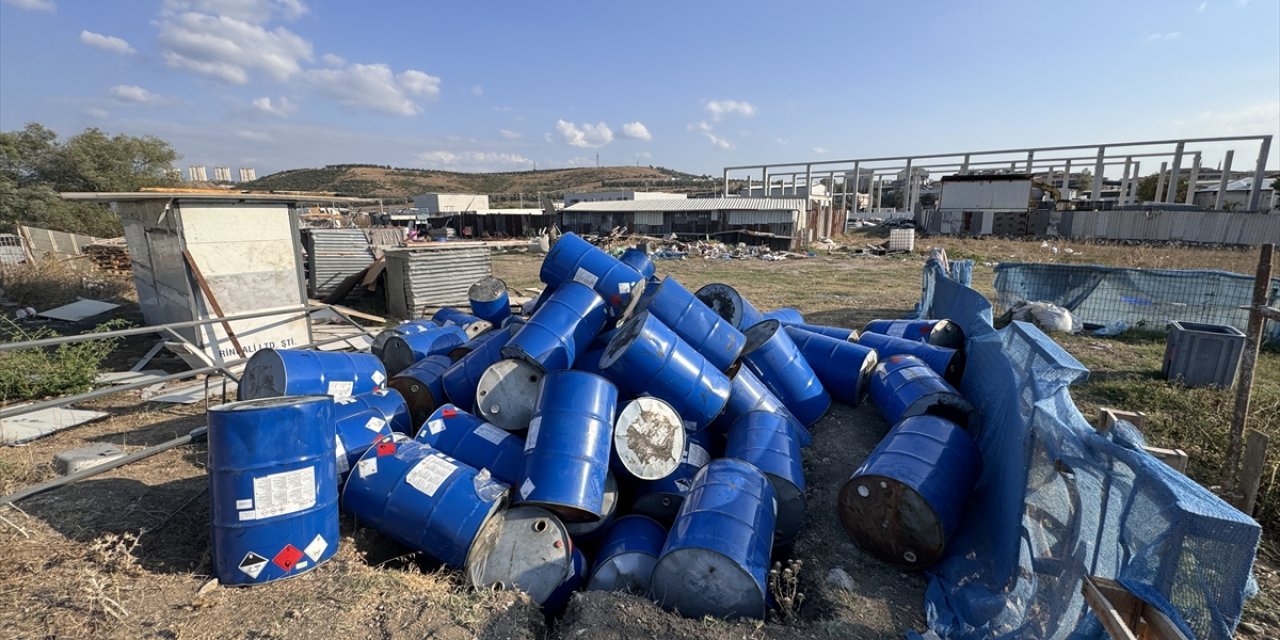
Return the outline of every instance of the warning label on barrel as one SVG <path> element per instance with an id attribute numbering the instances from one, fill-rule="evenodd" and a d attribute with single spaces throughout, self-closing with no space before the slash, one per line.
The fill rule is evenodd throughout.
<path id="1" fill-rule="evenodd" d="M 526 436 L 525 451 L 530 451 L 536 446 L 541 420 L 541 416 L 536 416 L 530 421 Z"/>
<path id="2" fill-rule="evenodd" d="M 253 519 L 261 519 L 298 512 L 313 507 L 316 503 L 316 491 L 315 468 L 310 467 L 254 478 L 253 482 L 254 502 L 256 509 Z"/>
<path id="3" fill-rule="evenodd" d="M 887 336 L 903 338 L 908 326 L 906 323 L 897 323 L 889 327 L 886 333 Z"/>
<path id="4" fill-rule="evenodd" d="M 371 378 L 376 385 L 380 385 L 386 379 L 383 373 L 380 370 L 376 370 L 372 373 Z"/>
<path id="5" fill-rule="evenodd" d="M 429 431 L 432 435 L 436 435 L 445 429 L 445 425 L 443 421 L 439 419 L 427 421 L 427 426 Z"/>
<path id="6" fill-rule="evenodd" d="M 365 428 L 376 433 L 382 430 L 386 423 L 384 419 L 376 417 L 372 417 L 365 423 Z"/>
<path id="7" fill-rule="evenodd" d="M 575 273 L 573 280 L 574 280 L 589 287 L 594 287 L 598 281 L 598 277 L 580 266 Z"/>
<path id="8" fill-rule="evenodd" d="M 247 553 L 238 566 L 239 570 L 246 574 L 252 579 L 256 579 L 265 567 L 268 561 L 268 559 L 251 551 Z"/>
<path id="9" fill-rule="evenodd" d="M 338 474 L 345 474 L 349 469 L 349 463 L 347 459 L 346 450 L 344 444 L 339 437 L 335 433 L 335 450 Z"/>
<path id="10" fill-rule="evenodd" d="M 475 434 L 494 444 L 501 444 L 505 438 L 510 437 L 510 434 L 488 423 L 481 423 L 475 430 Z"/>
<path id="11" fill-rule="evenodd" d="M 326 395 L 336 398 L 345 398 L 351 396 L 354 386 L 354 381 L 332 381 L 328 383 Z"/>
<path id="12" fill-rule="evenodd" d="M 896 372 L 908 381 L 923 378 L 932 377 L 920 370 L 921 369 L 908 367 L 900 369 Z"/>
<path id="13" fill-rule="evenodd" d="M 377 458 L 363 458 L 357 464 L 357 468 L 358 476 L 362 479 L 377 473 Z"/>
<path id="14" fill-rule="evenodd" d="M 321 535 L 317 535 L 304 550 L 304 553 L 314 561 L 319 562 L 321 555 L 327 550 L 328 544 L 326 540 Z"/>
<path id="15" fill-rule="evenodd" d="M 431 455 L 422 460 L 410 470 L 406 477 L 406 481 L 409 485 L 430 496 L 434 497 L 436 492 L 444 481 L 448 479 L 457 468 L 455 464 L 440 456 Z"/>

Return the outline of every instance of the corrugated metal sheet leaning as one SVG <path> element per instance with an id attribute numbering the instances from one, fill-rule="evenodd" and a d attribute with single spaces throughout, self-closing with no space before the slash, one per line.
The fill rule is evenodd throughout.
<path id="1" fill-rule="evenodd" d="M 328 295 L 346 278 L 367 268 L 375 260 L 366 232 L 360 229 L 303 229 L 303 245 L 307 253 L 308 287 L 311 295 L 317 297 Z"/>
<path id="2" fill-rule="evenodd" d="M 392 316 L 404 319 L 420 317 L 425 307 L 457 306 L 461 307 L 469 305 L 468 291 L 471 285 L 491 274 L 490 250 L 486 247 L 459 246 L 424 249 L 391 249 L 386 252 L 388 309 Z"/>

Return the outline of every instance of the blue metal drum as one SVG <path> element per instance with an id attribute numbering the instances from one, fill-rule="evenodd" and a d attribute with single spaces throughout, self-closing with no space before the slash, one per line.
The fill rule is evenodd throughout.
<path id="1" fill-rule="evenodd" d="M 980 426 L 979 417 L 974 407 L 961 394 L 921 360 L 910 355 L 895 355 L 883 360 L 876 368 L 869 385 L 871 399 L 886 422 L 894 426 L 904 418 L 923 415 L 938 416 L 975 430 Z"/>
<path id="2" fill-rule="evenodd" d="M 383 437 L 369 449 L 349 474 L 342 496 L 342 508 L 359 520 L 406 547 L 420 551 L 451 567 L 464 567 L 477 535 L 486 522 L 505 505 L 509 487 L 487 477 L 479 471 L 427 446 L 397 435 Z"/>
<path id="3" fill-rule="evenodd" d="M 555 292 L 514 335 L 502 350 L 503 357 L 523 360 L 545 371 L 552 371 L 570 368 L 580 352 L 584 351 L 603 327 L 607 318 L 604 301 L 594 290 L 576 282 L 570 281 L 557 288 Z"/>
<path id="4" fill-rule="evenodd" d="M 804 324 L 805 320 L 803 316 L 799 310 L 792 308 L 779 308 L 762 314 L 764 319 L 772 319 L 777 320 L 785 325 Z"/>
<path id="5" fill-rule="evenodd" d="M 957 426 L 944 419 L 932 416 L 907 417 L 891 430 L 839 491 L 837 510 L 844 527 L 861 549 L 888 562 L 912 569 L 926 568 L 942 557 L 947 542 L 955 532 L 969 495 L 976 483 L 982 467 L 981 455 L 973 440 Z"/>
<path id="6" fill-rule="evenodd" d="M 446 327 L 437 327 L 433 330 L 406 332 L 390 336 L 382 346 L 381 357 L 388 375 L 394 377 L 417 362 L 429 356 L 448 355 L 469 341 L 469 337 L 460 326 L 451 325 Z"/>
<path id="7" fill-rule="evenodd" d="M 484 334 L 472 341 L 472 349 L 448 367 L 441 377 L 441 383 L 449 402 L 467 411 L 475 411 L 476 390 L 480 379 L 486 369 L 501 358 L 501 350 L 507 343 L 513 334 L 512 329 L 501 329 Z"/>
<path id="8" fill-rule="evenodd" d="M 788 545 L 797 538 L 802 528 L 806 511 L 805 480 L 800 446 L 788 417 L 777 413 L 753 412 L 738 418 L 729 432 L 725 448 L 725 457 L 747 462 L 766 474 L 773 486 L 778 503 L 775 536 L 777 545 Z"/>
<path id="9" fill-rule="evenodd" d="M 541 392 L 529 425 L 524 453 L 524 474 L 518 490 L 519 502 L 547 508 L 567 522 L 591 522 L 604 517 L 604 498 L 617 396 L 616 388 L 608 380 L 594 374 L 571 370 L 549 372 L 543 380 Z"/>
<path id="10" fill-rule="evenodd" d="M 402 323 L 392 328 L 381 331 L 374 338 L 370 347 L 370 352 L 381 359 L 382 353 L 382 349 L 388 339 L 393 336 L 428 331 L 435 331 L 441 328 L 437 324 L 429 320 L 416 320 Z"/>
<path id="11" fill-rule="evenodd" d="M 619 381 L 631 392 L 637 394 L 646 393 L 670 403 L 685 420 L 693 422 L 697 431 L 706 428 L 722 412 L 730 393 L 730 381 L 724 374 L 659 320 L 648 312 L 641 312 L 628 319 L 608 345 L 600 366 L 610 372 L 610 377 Z"/>
<path id="12" fill-rule="evenodd" d="M 509 589 L 523 591 L 535 602 L 541 605 L 552 601 L 552 596 L 581 567 L 574 567 L 574 544 L 564 525 L 550 512 L 541 508 L 529 506 L 517 506 L 496 515 L 480 533 L 472 549 L 466 568 L 467 578 L 473 588 L 501 590 Z"/>
<path id="13" fill-rule="evenodd" d="M 617 331 L 617 326 L 611 326 L 612 320 L 606 321 L 605 329 L 596 335 L 588 345 L 588 349 L 592 350 L 599 349 L 604 349 Z"/>
<path id="14" fill-rule="evenodd" d="M 746 339 L 741 332 L 703 303 L 671 276 L 666 276 L 658 286 L 647 288 L 633 312 L 647 311 L 673 331 L 678 336 L 696 350 L 720 371 L 726 371 L 737 361 Z"/>
<path id="15" fill-rule="evenodd" d="M 289 577 L 310 570 L 332 557 L 338 548 L 338 473 L 336 465 L 332 399 L 325 396 L 263 398 L 212 407 L 208 413 L 208 470 L 212 528 L 211 533 L 214 574 L 223 585 L 252 585 Z"/>
<path id="16" fill-rule="evenodd" d="M 443 307 L 432 316 L 432 321 L 442 327 L 457 326 L 461 327 L 471 339 L 491 330 L 495 325 L 490 322 L 452 307 Z"/>
<path id="17" fill-rule="evenodd" d="M 877 351 L 863 345 L 807 332 L 796 326 L 786 326 L 785 330 L 817 375 L 824 388 L 836 399 L 851 406 L 857 406 L 867 391 L 867 382 L 878 361 Z"/>
<path id="18" fill-rule="evenodd" d="M 335 448 L 340 484 L 346 481 L 349 471 L 372 445 L 383 437 L 394 433 L 379 411 L 368 408 L 352 411 L 341 412 L 337 406 L 334 414 L 343 413 L 335 418 Z"/>
<path id="19" fill-rule="evenodd" d="M 675 472 L 664 478 L 650 481 L 641 481 L 634 483 L 632 511 L 652 518 L 669 525 L 674 519 L 697 473 L 713 459 L 719 457 L 723 452 L 718 435 L 712 430 L 691 431 L 686 427 L 686 449 Z"/>
<path id="20" fill-rule="evenodd" d="M 619 411 L 613 432 L 613 443 L 611 461 L 614 469 L 626 477 L 642 480 L 657 480 L 671 475 L 679 465 L 686 448 L 685 429 L 680 414 L 667 403 L 657 398 L 645 396 L 630 401 Z"/>
<path id="21" fill-rule="evenodd" d="M 371 409 L 377 410 L 394 431 L 408 435 L 413 432 L 415 427 L 405 399 L 397 390 L 389 388 L 383 388 L 368 393 L 335 400 L 335 419 L 340 419 L 345 413 Z"/>
<path id="22" fill-rule="evenodd" d="M 789 325 L 808 332 L 826 336 L 845 341 L 853 342 L 857 342 L 859 334 L 856 330 L 847 328 L 822 325 L 803 324 Z"/>
<path id="23" fill-rule="evenodd" d="M 858 339 L 858 343 L 876 350 L 881 361 L 895 355 L 912 355 L 922 360 L 952 384 L 959 384 L 964 371 L 964 357 L 961 351 L 934 346 L 923 342 L 915 341 L 874 333 L 862 333 Z"/>
<path id="24" fill-rule="evenodd" d="M 629 592 L 641 596 L 647 596 L 650 591 L 652 574 L 667 538 L 667 530 L 655 520 L 642 515 L 629 515 L 617 519 L 608 529 L 597 553 L 595 565 L 586 590 Z"/>
<path id="25" fill-rule="evenodd" d="M 864 328 L 864 332 L 874 333 L 926 343 L 936 346 L 961 350 L 964 346 L 964 333 L 959 325 L 948 320 L 912 320 L 900 319 L 896 320 L 878 319 L 867 323 Z"/>
<path id="26" fill-rule="evenodd" d="M 492 276 L 488 276 L 473 284 L 468 291 L 470 307 L 474 316 L 491 323 L 493 327 L 499 327 L 511 315 L 510 304 L 506 283 L 500 279 Z"/>
<path id="27" fill-rule="evenodd" d="M 522 304 L 521 309 L 522 313 L 526 316 L 532 316 L 551 296 L 556 288 L 548 285 L 532 299 Z"/>
<path id="28" fill-rule="evenodd" d="M 544 259 L 540 272 L 540 279 L 549 286 L 558 288 L 566 282 L 576 281 L 595 290 L 607 304 L 611 315 L 617 315 L 626 309 L 643 290 L 646 281 L 638 271 L 621 262 L 572 233 L 566 233 L 558 239 Z"/>
<path id="29" fill-rule="evenodd" d="M 426 419 L 416 436 L 416 440 L 477 469 L 487 469 L 494 479 L 511 486 L 517 486 L 523 471 L 523 453 L 524 443 L 522 439 L 450 404 L 444 404 Z"/>
<path id="30" fill-rule="evenodd" d="M 381 361 L 371 354 L 301 350 L 262 349 L 254 353 L 247 363 L 238 386 L 238 400 L 246 400 L 282 396 L 327 395 L 338 398 L 368 393 L 383 386 L 387 381 L 386 371 Z"/>
<path id="31" fill-rule="evenodd" d="M 615 473 L 610 471 L 606 480 L 603 508 L 604 516 L 597 521 L 582 523 L 568 523 L 564 526 L 576 544 L 588 543 L 596 539 L 599 532 L 612 523 L 619 507 L 620 490 Z"/>
<path id="32" fill-rule="evenodd" d="M 581 589 L 590 573 L 590 569 L 585 555 L 578 547 L 574 546 L 571 553 L 570 571 L 564 580 L 548 597 L 546 601 L 542 603 L 542 610 L 545 615 L 556 616 L 563 612 L 573 593 Z"/>
<path id="33" fill-rule="evenodd" d="M 776 519 L 776 497 L 772 485 L 765 475 L 754 466 L 735 459 L 720 459 L 710 463 L 697 475 L 672 527 L 652 576 L 652 595 L 664 609 L 679 611 L 681 615 L 696 619 L 709 615 L 722 618 L 763 618 L 767 611 L 767 575 Z"/>
<path id="34" fill-rule="evenodd" d="M 442 375 L 454 363 L 446 356 L 429 356 L 419 361 L 391 379 L 389 386 L 402 394 L 408 406 L 413 424 L 420 425 L 439 406 L 447 402 L 442 383 Z"/>
<path id="35" fill-rule="evenodd" d="M 527 322 L 526 318 L 520 316 L 512 315 L 502 322 L 501 328 L 513 330 L 523 325 Z"/>
<path id="36" fill-rule="evenodd" d="M 825 414 L 831 404 L 831 398 L 814 371 L 777 320 L 764 320 L 746 331 L 747 342 L 743 352 L 743 361 L 788 408 L 801 423 L 807 427 L 812 425 Z"/>
<path id="37" fill-rule="evenodd" d="M 575 361 L 572 368 L 579 370 L 597 374 L 607 377 L 603 369 L 600 368 L 600 363 L 606 350 L 602 347 L 581 353 Z"/>
<path id="38" fill-rule="evenodd" d="M 731 286 L 723 283 L 713 283 L 700 288 L 695 294 L 697 298 L 740 331 L 745 331 L 764 319 L 763 315 L 745 298 Z"/>
<path id="39" fill-rule="evenodd" d="M 740 366 L 731 374 L 731 394 L 723 412 L 714 424 L 720 433 L 727 433 L 735 421 L 742 416 L 753 411 L 761 411 L 781 414 L 790 419 L 798 441 L 802 447 L 808 447 L 811 441 L 811 435 L 809 431 L 748 367 Z"/>
<path id="40" fill-rule="evenodd" d="M 628 247 L 619 257 L 619 261 L 637 271 L 646 281 L 654 278 L 656 271 L 656 267 L 649 255 L 642 247 Z"/>

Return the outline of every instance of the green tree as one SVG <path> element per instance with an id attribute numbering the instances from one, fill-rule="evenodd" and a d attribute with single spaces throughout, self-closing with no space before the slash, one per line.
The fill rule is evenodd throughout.
<path id="1" fill-rule="evenodd" d="M 1167 181 L 1169 175 L 1164 176 L 1166 181 L 1164 185 L 1160 185 L 1160 173 L 1155 173 L 1142 178 L 1139 181 L 1137 189 L 1137 195 L 1139 202 L 1149 202 L 1163 199 L 1165 193 L 1157 194 L 1156 191 L 1157 187 L 1162 186 L 1166 191 L 1168 187 Z M 1180 178 L 1178 186 L 1177 193 L 1175 198 L 1176 202 L 1184 202 L 1189 184 L 1188 180 Z"/>
<path id="2" fill-rule="evenodd" d="M 142 187 L 170 185 L 175 181 L 168 175 L 179 156 L 167 142 L 151 136 L 137 137 L 120 134 L 112 137 L 95 128 L 88 129 L 60 143 L 56 133 L 37 123 L 30 123 L 20 130 L 0 133 L 0 231 L 12 231 L 18 222 L 56 230 L 106 237 L 120 235 L 119 218 L 104 205 L 63 201 L 58 194 L 65 191 L 133 191 Z"/>

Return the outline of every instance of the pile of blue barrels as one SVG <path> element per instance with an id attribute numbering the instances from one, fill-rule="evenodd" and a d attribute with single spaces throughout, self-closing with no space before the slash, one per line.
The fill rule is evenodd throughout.
<path id="1" fill-rule="evenodd" d="M 239 401 L 210 409 L 209 461 L 215 569 L 223 585 L 258 584 L 303 573 L 333 556 L 339 544 L 339 510 L 438 564 L 459 569 L 474 588 L 521 590 L 552 615 L 579 589 L 619 590 L 644 595 L 685 616 L 765 618 L 772 605 L 766 579 L 773 559 L 785 554 L 804 528 L 807 505 L 802 451 L 833 400 L 857 406 L 867 394 L 893 428 L 841 491 L 836 509 L 859 547 L 894 564 L 920 569 L 936 561 L 954 528 L 981 463 L 971 437 L 980 421 L 953 385 L 963 373 L 963 336 L 951 322 L 873 320 L 863 331 L 810 324 L 793 308 L 762 313 L 728 284 L 710 284 L 692 293 L 672 277 L 660 278 L 643 249 L 628 249 L 618 260 L 570 232 L 556 241 L 540 268 L 545 288 L 524 314 L 513 314 L 505 283 L 489 277 L 470 288 L 470 310 L 448 309 L 379 333 L 368 354 L 262 349 L 249 360 L 239 385 Z"/>

